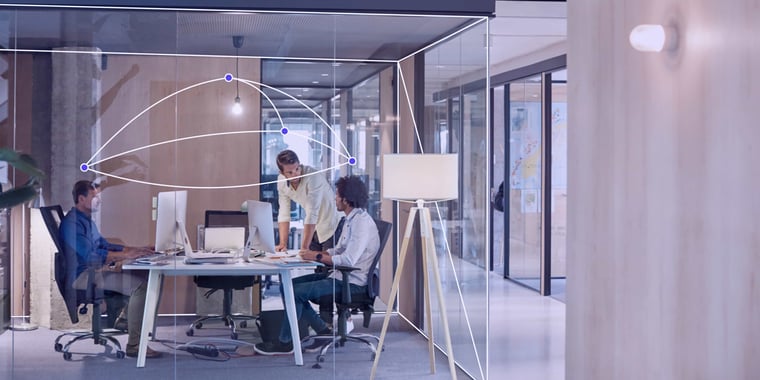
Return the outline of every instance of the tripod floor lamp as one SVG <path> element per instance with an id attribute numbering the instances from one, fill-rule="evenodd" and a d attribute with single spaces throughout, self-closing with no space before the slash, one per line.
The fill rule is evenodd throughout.
<path id="1" fill-rule="evenodd" d="M 410 210 L 400 251 L 399 265 L 395 274 L 391 291 L 371 374 L 371 379 L 374 379 L 393 307 L 394 301 L 399 291 L 399 284 L 415 219 L 419 215 L 422 246 L 422 268 L 424 287 L 425 322 L 429 332 L 428 344 L 430 359 L 431 372 L 435 373 L 435 354 L 431 307 L 430 274 L 437 293 L 449 366 L 452 378 L 456 378 L 456 371 L 443 292 L 441 283 L 429 209 L 423 206 L 425 202 L 450 200 L 458 198 L 458 158 L 456 154 L 388 154 L 383 156 L 382 183 L 382 198 L 400 201 L 414 201 L 417 205 Z"/>

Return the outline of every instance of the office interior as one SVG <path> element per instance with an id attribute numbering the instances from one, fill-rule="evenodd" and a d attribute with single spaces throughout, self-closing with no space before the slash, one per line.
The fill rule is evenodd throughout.
<path id="1" fill-rule="evenodd" d="M 756 378 L 760 371 L 752 353 L 757 352 L 756 290 L 755 176 L 751 176 L 755 156 L 758 79 L 750 71 L 759 54 L 751 43 L 758 11 L 749 1 L 622 1 L 611 4 L 580 0 L 569 2 L 496 1 L 496 12 L 511 7 L 548 7 L 551 20 L 567 20 L 566 36 L 556 31 L 536 34 L 551 42 L 537 50 L 510 48 L 524 53 L 501 61 L 496 57 L 515 32 L 496 33 L 499 18 L 465 17 L 454 22 L 446 17 L 301 13 L 230 15 L 211 12 L 142 11 L 138 21 L 123 10 L 72 10 L 59 20 L 70 25 L 99 24 L 104 35 L 126 27 L 146 45 L 123 44 L 106 51 L 74 54 L 8 48 L 16 43 L 40 41 L 39 22 L 14 23 L 5 48 L 7 112 L 2 144 L 32 153 L 51 173 L 42 193 L 45 204 L 67 204 L 72 171 L 137 114 L 168 95 L 168 99 L 136 119 L 103 149 L 106 155 L 224 127 L 230 131 L 277 130 L 281 125 L 271 104 L 286 107 L 298 130 L 328 144 L 306 144 L 302 161 L 327 168 L 343 163 L 332 151 L 338 140 L 357 153 L 358 166 L 342 166 L 331 173 L 332 179 L 350 173 L 365 176 L 373 196 L 372 214 L 394 223 L 396 232 L 384 255 L 382 284 L 389 287 L 395 265 L 419 265 L 393 262 L 408 207 L 381 198 L 378 156 L 398 152 L 459 152 L 462 184 L 460 200 L 439 204 L 441 219 L 434 217 L 437 239 L 448 242 L 436 252 L 455 258 L 443 277 L 444 288 L 458 298 L 456 283 L 465 283 L 463 301 L 447 303 L 449 316 L 459 322 L 451 327 L 457 365 L 472 378 L 499 378 L 499 366 L 520 366 L 520 358 L 508 362 L 493 356 L 499 345 L 490 335 L 504 329 L 491 311 L 507 294 L 491 291 L 494 280 L 518 283 L 533 296 L 567 303 L 563 357 L 564 373 L 543 378 L 594 379 L 627 378 Z M 141 180 L 209 186 L 261 181 L 274 173 L 272 152 L 295 141 L 263 133 L 193 140 L 135 152 L 101 169 Z M 230 29 L 205 51 L 193 51 L 192 17 L 213 15 L 219 23 L 197 24 L 196 33 L 209 34 L 215 25 L 237 25 L 226 18 L 283 17 L 279 37 L 298 24 L 323 28 L 310 56 L 264 55 L 245 50 L 271 39 L 248 36 L 236 53 Z M 167 188 L 108 178 L 100 229 L 131 243 L 150 242 L 155 227 L 150 219 L 152 196 Z M 6 315 L 35 317 L 32 293 L 33 210 L 16 208 L 7 215 L 4 239 L 18 259 L 5 272 L 5 289 L 23 290 L 5 302 Z M 198 223 L 205 209 L 238 209 L 242 200 L 272 198 L 271 188 L 190 190 L 188 219 Z M 658 54 L 635 51 L 627 40 L 633 27 L 649 22 L 676 26 L 679 44 Z M 397 309 L 403 320 L 421 329 L 419 273 L 407 270 Z M 163 314 L 193 314 L 196 304 L 191 282 L 178 280 L 164 287 Z M 401 35 L 376 41 L 388 54 L 347 56 L 343 37 L 396 31 Z M 326 133 L 319 118 L 272 90 L 258 93 L 248 83 L 272 83 L 313 109 L 338 132 Z M 503 180 L 510 196 L 504 214 L 490 209 L 489 198 Z M 68 124 L 88 128 L 64 128 L 53 138 L 52 110 L 57 107 Z M 61 56 L 62 70 L 77 71 L 55 83 L 53 58 Z M 246 81 L 238 89 L 218 78 L 237 71 Z M 369 70 L 338 85 L 340 69 Z M 239 95 L 245 118 L 235 118 L 227 112 Z M 527 25 L 540 14 L 521 14 L 510 25 Z M 307 66 L 318 67 L 319 78 L 298 77 Z M 38 97 L 34 91 L 50 93 L 55 86 L 71 95 Z M 274 46 L 286 52 L 300 41 L 285 39 Z M 8 331 L 15 345 L 23 344 L 25 332 Z M 5 9 L 8 24 L 25 10 Z M 72 112 L 62 100 L 89 105 Z M 152 22 L 166 29 L 154 35 L 145 27 Z M 377 18 L 386 18 L 373 33 L 365 31 Z M 63 149 L 55 158 L 38 150 Z M 186 87 L 213 79 L 218 81 L 183 91 Z M 38 125 L 48 126 L 49 133 L 33 133 Z M 361 25 L 359 31 L 340 29 L 348 24 Z M 169 40 L 171 50 L 158 48 Z"/>

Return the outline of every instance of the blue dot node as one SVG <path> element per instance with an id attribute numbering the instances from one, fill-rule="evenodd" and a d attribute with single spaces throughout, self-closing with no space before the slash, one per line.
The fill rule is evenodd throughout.
<path id="1" fill-rule="evenodd" d="M 356 158 L 352 157 L 350 157 L 348 161 L 349 164 L 352 165 L 356 165 Z"/>
<path id="2" fill-rule="evenodd" d="M 231 82 L 233 79 L 233 75 L 231 73 L 227 73 L 226 75 L 225 73 L 224 80 L 227 82 Z"/>
<path id="3" fill-rule="evenodd" d="M 286 135 L 288 133 L 288 129 L 284 127 L 281 129 L 281 133 L 284 135 Z"/>
<path id="4" fill-rule="evenodd" d="M 82 163 L 80 166 L 80 170 L 83 172 L 87 172 L 89 167 L 88 166 L 86 163 Z"/>

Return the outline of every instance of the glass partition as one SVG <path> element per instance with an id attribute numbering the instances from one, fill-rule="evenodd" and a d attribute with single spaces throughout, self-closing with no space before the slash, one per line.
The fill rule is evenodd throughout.
<path id="1" fill-rule="evenodd" d="M 551 185 L 552 199 L 551 222 L 551 292 L 552 296 L 561 300 L 565 301 L 565 287 L 567 254 L 566 250 L 567 220 L 567 142 L 568 135 L 567 114 L 567 70 L 564 69 L 550 73 L 551 85 L 551 134 L 552 138 L 551 147 L 552 152 Z"/>
<path id="2" fill-rule="evenodd" d="M 536 289 L 540 289 L 542 222 L 542 202 L 540 198 L 542 182 L 542 120 L 541 75 L 512 82 L 508 85 L 509 91 L 510 164 L 509 195 L 509 277 Z M 505 183 L 505 195 L 508 189 Z"/>
<path id="3" fill-rule="evenodd" d="M 423 137 L 421 151 L 425 153 L 459 153 L 460 177 L 459 199 L 430 205 L 436 244 L 436 252 L 444 291 L 445 309 L 435 297 L 435 282 L 430 282 L 434 317 L 432 326 L 425 326 L 426 333 L 433 334 L 436 343 L 446 352 L 445 329 L 449 328 L 455 359 L 469 375 L 475 378 L 484 378 L 486 371 L 487 304 L 479 298 L 486 294 L 488 278 L 488 215 L 490 206 L 488 194 L 489 152 L 487 115 L 489 102 L 486 80 L 488 76 L 487 51 L 483 46 L 483 37 L 487 32 L 487 23 L 481 23 L 464 32 L 460 36 L 444 42 L 426 52 L 424 56 L 425 68 L 424 74 L 425 92 Z M 443 310 L 446 310 L 447 327 L 443 318 Z"/>
<path id="4" fill-rule="evenodd" d="M 189 238 L 175 245 L 203 248 L 204 217 L 206 210 L 239 211 L 248 199 L 272 203 L 272 219 L 278 215 L 276 154 L 286 148 L 296 151 L 302 163 L 313 167 L 331 183 L 348 173 L 359 176 L 369 188 L 369 214 L 398 226 L 400 215 L 382 195 L 381 154 L 401 151 L 397 139 L 402 102 L 398 82 L 398 63 L 410 57 L 426 57 L 425 72 L 408 83 L 412 91 L 424 92 L 423 108 L 433 105 L 435 93 L 487 78 L 487 50 L 481 47 L 487 18 L 450 16 L 212 11 L 2 6 L 0 10 L 0 95 L 1 146 L 29 153 L 47 175 L 35 206 L 61 205 L 65 213 L 75 206 L 72 189 L 78 180 L 96 181 L 102 208 L 90 216 L 103 238 L 137 248 L 154 245 L 159 192 L 187 191 L 183 222 Z M 284 308 L 276 273 L 228 296 L 196 284 L 182 257 L 172 257 L 157 267 L 127 269 L 147 283 L 147 304 L 157 305 L 155 324 L 134 322 L 141 314 L 129 313 L 131 333 L 115 337 L 130 357 L 137 351 L 135 331 L 143 326 L 152 333 L 151 349 L 163 352 L 163 358 L 121 363 L 124 371 L 143 365 L 152 367 L 148 378 L 192 378 L 202 371 L 216 373 L 219 363 L 199 362 L 204 356 L 187 347 L 214 347 L 213 360 L 232 362 L 223 370 L 233 377 L 249 376 L 259 370 L 267 376 L 303 377 L 314 363 L 322 366 L 323 378 L 368 378 L 372 361 L 353 361 L 360 349 L 363 359 L 372 356 L 368 348 L 355 345 L 327 352 L 320 362 L 315 352 L 272 357 L 251 354 L 263 336 L 252 321 L 231 326 L 195 323 L 196 317 L 212 314 L 254 314 Z M 484 378 L 487 305 L 476 300 L 485 298 L 488 260 L 488 145 L 487 124 L 488 92 L 472 88 L 446 104 L 446 123 L 440 117 L 434 137 L 423 141 L 429 152 L 460 152 L 461 196 L 433 211 L 451 335 L 457 363 L 474 378 Z M 61 360 L 61 378 L 80 376 L 81 368 L 66 360 L 83 361 L 90 377 L 112 376 L 118 350 L 80 341 L 72 356 L 56 352 L 55 339 L 59 331 L 73 327 L 89 329 L 94 321 L 82 313 L 79 324 L 72 323 L 55 283 L 55 246 L 37 209 L 19 205 L 10 212 L 12 262 L 24 264 L 13 272 L 9 306 L 11 315 L 28 318 L 40 328 L 32 332 L 6 331 L 0 334 L 0 378 L 31 378 L 39 360 Z M 405 325 L 387 338 L 398 354 L 412 359 L 402 368 L 409 377 L 426 376 L 429 371 L 426 341 Z M 384 311 L 397 262 L 398 234 L 390 238 L 381 262 L 380 294 L 375 311 Z M 352 316 L 356 331 L 379 335 L 382 316 L 371 316 L 370 328 L 362 327 L 362 313 Z M 119 309 L 108 300 L 95 320 L 110 324 Z M 398 371 L 398 365 L 385 358 L 380 361 L 379 378 Z M 434 307 L 435 326 L 416 326 L 441 331 L 441 304 Z M 245 241 L 235 241 L 223 248 L 239 255 Z M 419 296 L 422 286 L 406 290 L 402 297 Z M 26 179 L 19 171 L 8 175 L 17 185 Z M 165 274 L 161 281 L 146 281 L 149 272 Z M 48 342 L 51 353 L 34 352 L 41 342 Z M 303 212 L 292 206 L 291 219 L 303 219 Z M 431 118 L 420 117 L 420 128 L 427 130 Z M 105 270 L 119 273 L 120 265 L 115 262 Z M 249 265 L 236 256 L 234 265 Z M 1 285 L 9 272 L 0 272 Z"/>

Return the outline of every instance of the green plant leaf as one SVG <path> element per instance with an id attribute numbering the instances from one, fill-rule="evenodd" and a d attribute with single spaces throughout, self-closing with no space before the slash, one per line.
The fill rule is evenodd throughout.
<path id="1" fill-rule="evenodd" d="M 2 193 L 0 193 L 0 209 L 10 208 L 14 206 L 31 200 L 38 196 L 37 187 L 35 186 L 24 186 L 22 187 L 18 187 Z"/>
<path id="2" fill-rule="evenodd" d="M 5 148 L 0 148 L 0 160 L 7 162 L 15 168 L 27 174 L 32 177 L 40 178 L 44 178 L 45 174 L 38 168 L 34 159 L 27 154 L 21 153 Z"/>

